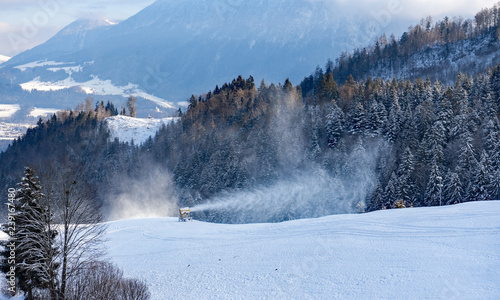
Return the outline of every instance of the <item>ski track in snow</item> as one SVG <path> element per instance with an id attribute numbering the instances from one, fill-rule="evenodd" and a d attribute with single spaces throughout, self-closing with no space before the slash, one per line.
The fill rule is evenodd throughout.
<path id="1" fill-rule="evenodd" d="M 152 299 L 382 299 L 420 299 L 424 298 L 443 299 L 500 299 L 500 201 L 468 203 L 454 206 L 380 211 L 362 215 L 341 215 L 271 224 L 243 224 L 235 225 L 206 223 L 197 221 L 181 223 L 175 218 L 140 219 L 110 222 L 107 233 L 109 257 L 124 270 L 126 276 L 145 279 L 152 293 Z"/>

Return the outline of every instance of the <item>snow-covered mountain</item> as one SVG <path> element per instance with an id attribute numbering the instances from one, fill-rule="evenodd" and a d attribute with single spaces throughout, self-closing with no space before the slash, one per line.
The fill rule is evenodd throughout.
<path id="1" fill-rule="evenodd" d="M 158 103 L 186 101 L 192 93 L 200 94 L 240 75 L 247 77 L 253 75 L 257 82 L 261 80 L 283 82 L 288 76 L 295 84 L 318 65 L 324 65 L 328 58 L 335 58 L 341 52 L 370 42 L 370 38 L 383 31 L 400 33 L 411 21 L 394 22 L 385 27 L 377 26 L 378 32 L 372 32 L 366 25 L 371 16 L 346 15 L 325 1 L 295 0 L 230 1 L 186 0 L 182 1 L 159 0 L 130 18 L 120 23 L 104 20 L 79 20 L 69 25 L 46 43 L 13 57 L 0 71 L 4 82 L 23 84 L 24 90 L 59 90 L 63 88 L 81 87 L 82 92 L 97 95 L 122 95 L 133 94 Z"/>
<path id="2" fill-rule="evenodd" d="M 124 270 L 126 276 L 145 280 L 152 294 L 152 299 L 417 299 L 497 299 L 500 294 L 498 280 L 500 273 L 500 201 L 469 203 L 444 207 L 387 210 L 357 215 L 338 215 L 315 219 L 305 219 L 281 223 L 234 225 L 197 222 L 178 222 L 176 218 L 158 218 L 127 220 L 111 222 L 107 232 L 109 257 Z M 147 207 L 132 207 L 138 215 Z"/>
<path id="3" fill-rule="evenodd" d="M 11 59 L 12 58 L 7 56 L 1 55 L 0 56 L 0 64 L 1 64 Z"/>

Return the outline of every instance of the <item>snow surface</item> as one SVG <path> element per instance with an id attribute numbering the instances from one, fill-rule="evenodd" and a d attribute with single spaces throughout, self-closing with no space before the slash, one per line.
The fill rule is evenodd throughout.
<path id="1" fill-rule="evenodd" d="M 104 21 L 110 25 L 116 25 L 120 22 L 111 21 L 108 19 L 107 19 Z"/>
<path id="2" fill-rule="evenodd" d="M 25 71 L 30 68 L 42 67 L 47 66 L 55 66 L 69 64 L 73 64 L 71 63 L 59 62 L 42 60 L 40 61 L 33 62 L 13 67 L 20 70 L 24 72 Z"/>
<path id="3" fill-rule="evenodd" d="M 0 64 L 2 64 L 2 63 L 7 61 L 10 60 L 11 57 L 6 56 L 4 55 L 0 55 Z"/>
<path id="4" fill-rule="evenodd" d="M 8 118 L 15 114 L 15 113 L 21 109 L 20 105 L 18 104 L 0 104 L 0 118 Z"/>
<path id="5" fill-rule="evenodd" d="M 36 107 L 30 112 L 29 116 L 37 118 L 38 117 L 46 117 L 55 113 L 58 111 L 60 111 L 60 109 L 50 108 L 36 108 Z"/>
<path id="6" fill-rule="evenodd" d="M 81 66 L 74 66 L 76 67 L 60 68 L 50 68 L 47 70 L 54 71 L 63 70 L 70 75 L 66 79 L 55 82 L 46 82 L 40 81 L 40 77 L 37 77 L 31 81 L 20 84 L 22 89 L 30 92 L 34 90 L 43 91 L 56 91 L 66 89 L 73 87 L 80 87 L 86 94 L 105 95 L 117 95 L 125 97 L 131 96 L 140 97 L 149 100 L 165 108 L 174 108 L 173 104 L 167 102 L 163 99 L 147 93 L 139 89 L 138 85 L 130 83 L 125 86 L 116 86 L 112 84 L 111 80 L 102 80 L 97 76 L 93 75 L 91 80 L 84 82 L 76 82 L 71 76 L 71 72 L 79 72 L 82 70 Z"/>
<path id="7" fill-rule="evenodd" d="M 3 140 L 13 140 L 25 134 L 27 130 L 28 129 L 35 126 L 36 125 L 28 124 L 8 123 L 4 122 L 0 122 L 0 141 Z"/>
<path id="8" fill-rule="evenodd" d="M 233 225 L 204 223 L 197 221 L 182 223 L 175 218 L 140 219 L 110 222 L 107 232 L 109 257 L 124 270 L 126 276 L 145 279 L 152 293 L 152 299 L 423 299 L 500 299 L 500 201 L 469 203 L 445 207 L 400 209 L 353 215 L 338 215 L 314 219 L 305 219 L 281 223 Z"/>
<path id="9" fill-rule="evenodd" d="M 133 140 L 135 145 L 144 143 L 150 136 L 153 137 L 163 124 L 167 125 L 169 123 L 177 119 L 178 118 L 165 118 L 159 119 L 147 118 L 134 118 L 126 116 L 116 116 L 105 119 L 111 132 L 111 140 L 118 138 L 122 142 L 130 142 Z"/>
<path id="10" fill-rule="evenodd" d="M 62 70 L 69 75 L 72 75 L 72 73 L 76 73 L 81 72 L 83 68 L 81 67 L 83 66 L 79 65 L 77 66 L 62 67 L 56 68 L 47 68 L 48 71 L 56 72 Z"/>

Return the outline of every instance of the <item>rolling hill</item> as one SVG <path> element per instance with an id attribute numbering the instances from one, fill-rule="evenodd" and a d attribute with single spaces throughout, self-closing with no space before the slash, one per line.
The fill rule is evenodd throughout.
<path id="1" fill-rule="evenodd" d="M 187 298 L 208 299 L 394 299 L 403 297 L 409 299 L 435 298 L 440 299 L 497 299 L 500 295 L 497 279 L 500 274 L 500 201 L 464 203 L 454 206 L 380 211 L 366 214 L 332 216 L 316 219 L 305 219 L 280 223 L 237 225 L 202 223 L 197 221 L 182 223 L 173 218 L 136 219 L 111 222 L 107 233 L 109 257 L 123 269 L 126 276 L 141 278 L 147 282 L 154 300 Z"/>

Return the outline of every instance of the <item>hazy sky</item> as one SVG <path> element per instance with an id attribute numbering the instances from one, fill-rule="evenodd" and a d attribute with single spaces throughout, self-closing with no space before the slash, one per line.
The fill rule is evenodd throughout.
<path id="1" fill-rule="evenodd" d="M 117 20 L 123 20 L 135 14 L 145 7 L 154 2 L 154 0 L 44 0 L 0 0 L 0 54 L 12 56 L 46 41 L 66 25 L 81 17 L 96 16 Z M 436 19 L 447 15 L 451 17 L 455 16 L 472 17 L 475 12 L 484 7 L 491 7 L 499 0 L 390 0 L 386 1 L 374 0 L 308 0 L 312 1 L 324 1 L 336 7 L 340 6 L 347 14 L 367 14 L 384 18 L 390 13 L 391 18 L 406 18 L 414 20 L 430 15 Z M 242 0 L 209 0 L 229 3 Z"/>

